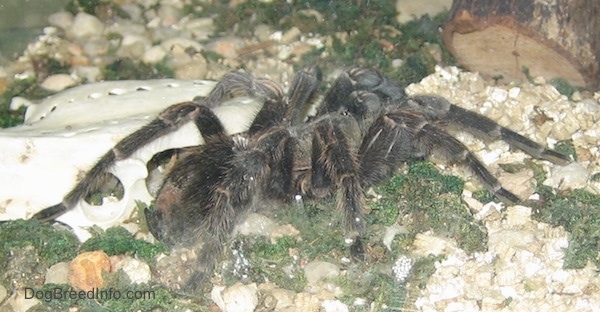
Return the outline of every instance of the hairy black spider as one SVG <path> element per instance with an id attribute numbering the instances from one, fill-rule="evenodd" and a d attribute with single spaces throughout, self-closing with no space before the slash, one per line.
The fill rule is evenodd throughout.
<path id="1" fill-rule="evenodd" d="M 370 68 L 353 68 L 340 75 L 324 97 L 314 116 L 307 116 L 308 107 L 312 104 L 322 75 L 317 68 L 310 67 L 297 72 L 286 95 L 279 85 L 268 79 L 255 78 L 248 74 L 237 72 L 228 73 L 207 96 L 171 106 L 150 123 L 122 140 L 111 151 L 107 152 L 64 199 L 61 203 L 43 210 L 32 217 L 38 219 L 54 219 L 69 209 L 95 189 L 102 176 L 116 160 L 127 158 L 141 147 L 189 122 L 194 122 L 206 144 L 182 149 L 178 160 L 166 177 L 156 199 L 155 209 L 145 211 L 149 227 L 157 239 L 173 244 L 200 239 L 203 243 L 197 273 L 189 279 L 189 287 L 195 287 L 213 271 L 218 257 L 237 220 L 259 199 L 289 201 L 296 195 L 317 198 L 335 196 L 338 210 L 342 212 L 346 235 L 354 240 L 351 253 L 360 256 L 362 248 L 364 190 L 389 177 L 404 162 L 411 159 L 427 157 L 436 151 L 449 162 L 466 165 L 490 192 L 508 203 L 518 202 L 519 198 L 505 188 L 464 145 L 443 129 L 450 123 L 486 138 L 504 140 L 512 147 L 520 149 L 537 158 L 560 164 L 570 163 L 569 157 L 549 149 L 497 124 L 488 118 L 456 106 L 439 96 L 425 95 L 407 97 L 400 85 Z M 246 132 L 227 136 L 221 123 L 211 110 L 225 99 L 240 94 L 250 95 L 263 99 L 263 106 Z"/>

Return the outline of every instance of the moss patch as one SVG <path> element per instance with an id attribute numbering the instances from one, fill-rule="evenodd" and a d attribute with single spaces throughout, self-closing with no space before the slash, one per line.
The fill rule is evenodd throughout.
<path id="1" fill-rule="evenodd" d="M 555 194 L 551 188 L 546 186 L 539 186 L 538 191 L 542 199 L 534 205 L 534 219 L 556 226 L 563 226 L 569 233 L 569 246 L 565 252 L 565 260 L 564 267 L 574 269 L 582 268 L 590 261 L 600 268 L 600 196 L 583 190 L 576 190 Z"/>
<path id="2" fill-rule="evenodd" d="M 135 239 L 132 234 L 124 228 L 119 226 L 106 229 L 105 231 L 97 227 L 93 227 L 91 230 L 93 236 L 81 245 L 80 251 L 89 251 L 102 250 L 111 256 L 124 254 L 135 255 L 146 261 L 151 261 L 154 257 L 160 253 L 164 253 L 168 252 L 168 246 L 161 244 L 153 244 L 140 239 Z"/>

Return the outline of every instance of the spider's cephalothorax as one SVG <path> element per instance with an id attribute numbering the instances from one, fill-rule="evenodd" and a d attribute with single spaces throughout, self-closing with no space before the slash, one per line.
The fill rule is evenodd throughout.
<path id="1" fill-rule="evenodd" d="M 314 67 L 299 72 L 294 78 L 286 95 L 277 83 L 238 72 L 227 73 L 207 97 L 174 105 L 162 112 L 157 119 L 122 140 L 95 165 L 60 204 L 48 208 L 33 216 L 38 219 L 52 219 L 69 209 L 93 190 L 103 175 L 116 160 L 126 158 L 146 144 L 192 121 L 196 125 L 206 144 L 182 149 L 180 158 L 169 172 L 157 196 L 154 210 L 146 212 L 149 228 L 158 239 L 174 244 L 201 239 L 203 243 L 199 258 L 198 273 L 190 278 L 190 285 L 195 285 L 212 272 L 219 254 L 239 217 L 249 210 L 257 199 L 287 201 L 298 195 L 314 198 L 335 197 L 338 209 L 342 212 L 346 233 L 355 242 L 352 249 L 357 255 L 361 253 L 360 237 L 363 225 L 364 191 L 374 184 L 390 177 L 401 164 L 410 159 L 427 157 L 435 152 L 445 157 L 447 161 L 467 166 L 490 192 L 507 202 L 518 202 L 519 198 L 501 186 L 499 182 L 467 148 L 443 129 L 450 123 L 489 139 L 499 139 L 538 158 L 561 164 L 569 163 L 569 157 L 546 148 L 506 128 L 500 126 L 488 118 L 453 105 L 441 97 L 426 95 L 407 97 L 399 85 L 370 68 L 353 68 L 343 73 L 334 83 L 323 99 L 314 116 L 307 116 L 308 109 L 316 97 L 315 92 L 320 82 L 320 71 Z M 229 97 L 240 94 L 261 98 L 264 103 L 247 132 L 229 136 L 211 109 Z"/>

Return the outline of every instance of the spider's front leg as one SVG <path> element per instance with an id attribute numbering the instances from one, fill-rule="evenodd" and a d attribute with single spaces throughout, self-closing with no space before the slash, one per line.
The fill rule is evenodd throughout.
<path id="1" fill-rule="evenodd" d="M 269 192 L 275 187 L 271 183 L 278 183 L 283 190 L 289 182 L 291 177 L 285 177 L 287 172 L 291 173 L 291 168 L 285 168 L 291 155 L 286 155 L 291 145 L 289 134 L 285 129 L 276 128 L 269 131 L 251 136 L 246 133 L 231 137 L 224 134 L 215 136 L 209 139 L 204 146 L 198 147 L 178 162 L 168 175 L 159 193 L 154 210 L 146 213 L 151 232 L 164 241 L 174 244 L 194 244 L 200 241 L 202 245 L 194 272 L 188 281 L 186 287 L 192 290 L 197 288 L 213 271 L 227 239 L 238 220 L 252 208 L 255 200 L 265 197 L 277 196 Z"/>
<path id="2" fill-rule="evenodd" d="M 344 214 L 343 219 L 347 237 L 353 240 L 351 247 L 351 253 L 353 257 L 364 259 L 364 252 L 360 237 L 363 233 L 363 226 L 364 222 L 362 209 L 365 203 L 363 189 L 359 180 L 359 164 L 355 152 L 348 143 L 345 133 L 336 125 L 326 122 L 317 124 L 313 138 L 312 145 L 311 167 L 310 174 L 304 177 L 306 181 L 300 181 L 303 191 L 314 197 L 324 197 L 334 192 L 336 197 L 337 209 Z"/>

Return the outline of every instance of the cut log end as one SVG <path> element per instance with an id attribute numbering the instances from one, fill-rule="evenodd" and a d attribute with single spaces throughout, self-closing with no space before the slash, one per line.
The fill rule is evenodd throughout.
<path id="1" fill-rule="evenodd" d="M 512 1 L 508 2 L 500 0 L 455 0 L 449 14 L 449 22 L 444 26 L 443 39 L 450 52 L 456 57 L 458 63 L 470 70 L 479 72 L 485 77 L 508 81 L 522 81 L 532 77 L 542 76 L 547 80 L 558 78 L 565 79 L 575 86 L 586 87 L 596 87 L 600 85 L 600 23 L 597 19 L 597 15 L 600 10 L 600 1 L 575 0 L 552 5 L 542 0 Z"/>
<path id="2" fill-rule="evenodd" d="M 527 79 L 526 71 L 531 77 L 541 76 L 547 79 L 562 78 L 577 86 L 587 86 L 586 78 L 582 75 L 574 64 L 565 57 L 552 48 L 547 46 L 508 27 L 498 25 L 465 34 L 453 33 L 452 42 L 446 44 L 453 47 L 454 54 L 458 62 L 469 70 L 478 72 L 484 77 L 490 79 L 496 79 L 501 82 L 508 81 L 522 81 Z"/>

